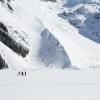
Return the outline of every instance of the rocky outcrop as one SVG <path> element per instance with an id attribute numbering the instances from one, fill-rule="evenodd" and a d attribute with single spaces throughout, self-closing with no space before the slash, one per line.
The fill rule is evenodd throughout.
<path id="1" fill-rule="evenodd" d="M 0 54 L 0 70 L 3 69 L 8 68 L 8 66 L 5 61 L 1 56 Z"/>
<path id="2" fill-rule="evenodd" d="M 20 55 L 24 57 L 28 54 L 29 50 L 25 47 L 20 44 L 19 44 L 12 38 L 8 35 L 8 30 L 6 26 L 1 22 L 0 23 L 0 41 L 3 43 L 15 52 Z"/>
<path id="3" fill-rule="evenodd" d="M 86 2 L 83 0 L 85 3 L 86 4 L 80 4 L 75 6 L 75 7 L 70 8 L 69 7 L 67 11 L 65 11 L 61 14 L 59 16 L 69 21 L 69 23 L 79 30 L 79 33 L 83 36 L 95 42 L 100 43 L 100 27 L 99 29 L 100 23 L 100 4 L 99 2 L 95 2 L 91 0 L 91 2 Z"/>

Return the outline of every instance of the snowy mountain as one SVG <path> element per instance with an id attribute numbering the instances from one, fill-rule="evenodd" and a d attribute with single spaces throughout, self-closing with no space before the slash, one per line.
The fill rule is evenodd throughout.
<path id="1" fill-rule="evenodd" d="M 100 100 L 100 45 L 99 30 L 100 18 L 99 13 L 100 9 L 99 4 L 99 0 L 0 0 L 0 70 L 0 99 L 3 100 Z"/>
<path id="2" fill-rule="evenodd" d="M 100 22 L 100 1 L 98 0 L 72 0 L 74 1 L 69 0 L 67 4 L 65 4 L 63 9 L 65 10 L 61 13 L 57 15 L 67 22 L 71 24 L 75 29 L 79 35 L 83 36 L 82 38 L 86 39 L 86 41 L 83 43 L 81 44 L 82 48 L 84 44 L 85 46 L 85 48 L 84 49 L 89 52 L 89 53 L 93 51 L 94 53 L 95 51 L 95 54 L 91 54 L 90 55 L 90 59 L 92 59 L 94 64 L 93 63 L 92 67 L 95 66 L 96 68 L 96 62 L 95 62 L 99 57 L 99 51 L 98 51 L 100 46 L 100 28 L 99 30 Z M 98 50 L 92 50 L 95 49 L 95 45 L 97 49 L 98 47 Z M 91 67 L 92 61 L 89 62 L 91 63 L 90 65 Z M 91 42 L 91 43 L 88 44 L 88 42 Z M 79 41 L 77 42 L 81 42 L 83 41 Z M 86 44 L 85 42 L 87 41 L 88 41 Z M 97 52 L 98 52 L 98 54 L 96 54 Z M 99 65 L 98 63 L 97 66 Z M 91 47 L 92 45 L 92 49 Z"/>
<path id="3" fill-rule="evenodd" d="M 59 42 L 48 29 L 45 28 L 41 20 L 42 19 L 36 18 L 39 17 L 31 14 L 30 13 L 30 12 L 25 9 L 28 9 L 20 6 L 24 6 L 20 4 L 20 3 L 24 4 L 26 2 L 22 1 L 0 1 L 0 10 L 1 8 L 0 15 L 0 38 L 1 44 L 0 42 L 1 48 L 0 50 L 1 60 L 0 68 L 6 68 L 6 66 L 12 68 L 16 68 L 20 67 L 25 68 L 30 68 L 36 66 L 38 67 L 39 65 L 42 66 L 48 66 L 52 67 L 55 66 L 63 68 L 70 67 L 72 66 L 69 58 L 63 47 Z M 39 1 L 35 3 L 40 3 L 40 1 Z M 35 10 L 34 7 L 33 10 Z M 33 64 L 36 63 L 38 64 Z"/>
<path id="4" fill-rule="evenodd" d="M 65 19 L 68 19 L 69 23 L 71 24 L 78 29 L 80 34 L 98 43 L 100 43 L 100 31 L 99 27 L 100 23 L 100 2 L 92 1 L 84 4 L 83 3 L 79 4 L 74 7 L 70 8 L 69 9 L 68 11 L 64 10 L 66 11 L 62 14 Z"/>
<path id="5" fill-rule="evenodd" d="M 47 1 L 49 0 L 44 1 L 40 0 L 0 0 L 0 60 L 0 69 L 7 68 L 19 69 L 22 68 L 27 68 L 29 69 L 50 67 L 57 68 L 71 68 L 75 67 L 80 68 L 100 68 L 100 47 L 99 42 L 100 44 L 99 23 L 99 0 L 95 2 L 96 1 L 90 1 L 86 2 L 86 0 L 81 0 L 76 2 L 76 0 L 72 1 L 59 0 L 51 2 L 52 0 Z"/>

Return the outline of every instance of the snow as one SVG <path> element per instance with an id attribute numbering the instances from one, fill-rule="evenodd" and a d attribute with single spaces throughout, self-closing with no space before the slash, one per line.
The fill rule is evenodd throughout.
<path id="1" fill-rule="evenodd" d="M 80 14 L 76 14 L 68 18 L 75 19 L 75 22 L 81 20 L 81 25 L 84 26 L 84 21 L 86 20 L 88 12 L 94 14 L 94 12 L 98 12 L 99 7 L 98 4 L 88 5 L 89 0 L 59 0 L 56 2 L 43 2 L 39 0 L 15 0 L 10 3 L 15 12 L 10 12 L 6 6 L 7 5 L 3 6 L 0 2 L 0 22 L 3 22 L 7 27 L 11 37 L 18 43 L 25 46 L 30 50 L 28 55 L 24 58 L 16 53 L 0 41 L 0 54 L 10 68 L 4 70 L 0 70 L 0 98 L 3 100 L 60 100 L 100 100 L 100 77 L 99 79 L 100 73 L 100 44 L 81 35 L 79 29 L 70 24 L 68 20 L 63 16 L 63 18 L 58 16 L 60 14 L 64 12 L 71 13 L 75 12 L 78 9 L 82 7 L 88 10 L 87 12 L 83 13 L 84 11 Z M 25 72 L 26 70 L 27 75 L 25 76 L 18 75 L 18 72 Z M 96 24 L 95 30 L 99 30 L 99 24 Z M 64 7 L 62 6 L 66 4 L 70 6 L 70 8 Z M 99 2 L 99 0 L 90 0 L 93 2 Z M 25 41 L 18 37 L 19 35 L 25 39 Z M 19 33 L 17 36 L 14 31 L 20 32 Z M 90 32 L 89 30 L 86 32 Z"/>
<path id="2" fill-rule="evenodd" d="M 69 55 L 70 57 L 72 57 L 73 60 L 72 60 L 72 63 L 74 63 L 73 65 L 78 65 L 78 66 L 81 66 L 81 64 L 82 64 L 83 66 L 86 66 L 89 65 L 91 67 L 92 66 L 92 67 L 95 66 L 95 67 L 99 65 L 99 61 L 100 61 L 99 56 L 100 56 L 99 54 L 100 54 L 99 52 L 99 49 L 100 49 L 99 41 L 100 40 L 99 37 L 96 37 L 94 38 L 93 36 L 91 36 L 91 33 L 96 31 L 99 34 L 99 30 L 98 30 L 99 28 L 98 27 L 99 25 L 96 25 L 99 24 L 99 20 L 97 24 L 96 21 L 93 18 L 91 18 L 93 13 L 95 13 L 98 12 L 98 9 L 99 9 L 98 7 L 100 6 L 94 4 L 92 5 L 92 4 L 89 4 L 88 3 L 84 5 L 82 4 L 82 5 L 79 5 L 69 9 L 69 13 L 67 8 L 66 14 L 65 14 L 65 17 L 60 17 L 64 19 L 64 22 L 66 20 L 67 25 L 66 26 L 64 24 L 63 29 L 61 29 L 65 31 L 64 29 L 65 29 L 65 27 L 68 27 L 68 28 L 66 28 L 66 30 L 68 31 L 67 33 L 72 33 L 68 36 L 68 34 L 66 34 L 66 37 L 68 37 L 69 38 L 69 36 L 71 36 L 71 38 L 70 38 L 70 42 L 68 42 L 68 45 L 69 43 L 73 42 L 72 44 L 73 46 L 72 47 L 67 47 L 67 52 L 68 52 L 68 54 L 71 54 L 68 52 L 68 48 L 71 48 L 71 50 L 70 51 L 72 55 Z M 69 23 L 67 22 L 68 21 L 70 22 L 73 23 L 72 25 L 74 26 L 74 28 L 72 26 L 69 25 Z M 80 34 L 86 34 L 85 38 L 83 37 L 84 35 L 81 36 Z M 78 9 L 81 9 L 80 12 L 77 12 Z M 94 25 L 92 25 L 92 22 L 94 20 Z M 76 47 L 75 48 L 73 46 L 77 45 L 78 47 Z M 94 50 L 93 48 L 99 48 Z M 76 54 L 75 59 L 73 55 L 75 55 Z M 79 65 L 79 62 L 78 61 L 80 61 L 80 63 L 81 63 L 80 65 Z M 84 10 L 88 12 L 83 12 Z M 71 52 L 71 50 L 73 50 L 73 53 Z M 76 60 L 76 55 L 78 60 Z M 89 24 L 89 20 L 91 20 Z M 83 7 L 84 9 L 81 9 Z M 79 26 L 80 28 L 77 28 Z M 64 43 L 67 43 L 67 42 L 64 42 Z M 73 43 L 76 43 L 73 45 Z M 73 62 L 73 61 L 76 61 L 76 62 Z M 94 65 L 97 64 L 96 66 Z M 85 6 L 86 8 L 84 8 Z M 93 10 L 91 10 L 92 8 Z M 82 12 L 81 10 L 83 10 Z M 68 29 L 70 29 L 69 31 Z M 76 50 L 76 52 L 74 52 Z M 81 57 L 79 58 L 79 56 Z M 82 63 L 84 63 L 84 65 Z M 82 67 L 83 69 L 84 67 Z M 92 42 L 95 41 L 95 42 Z M 96 47 L 93 47 L 96 46 Z M 77 63 L 77 64 L 74 64 Z M 91 64 L 88 64 L 91 63 Z M 89 17 L 89 16 L 91 16 Z M 90 27 L 92 27 L 90 28 Z M 75 29 L 73 30 L 73 29 Z M 75 30 L 77 30 L 75 31 Z M 82 31 L 84 31 L 82 32 Z M 91 39 L 89 40 L 89 39 Z M 91 41 L 91 40 L 93 40 Z M 96 42 L 98 42 L 96 43 Z M 81 46 L 79 47 L 79 46 Z M 80 47 L 82 47 L 80 48 Z M 93 59 L 95 59 L 93 60 Z M 92 13 L 92 14 L 91 14 Z M 91 19 L 92 19 L 92 20 Z M 88 23 L 88 24 L 87 23 Z M 94 27 L 95 27 L 95 28 Z M 60 38 L 60 37 L 59 37 Z M 73 41 L 74 41 L 74 42 Z M 73 48 L 73 49 L 72 49 Z M 83 51 L 82 50 L 83 50 Z M 82 52 L 81 52 L 82 51 Z M 87 52 L 87 53 L 86 53 Z M 79 53 L 80 53 L 80 54 Z M 85 53 L 85 54 L 84 54 Z M 80 55 L 81 55 L 81 56 Z M 98 56 L 99 55 L 99 56 Z M 72 56 L 73 56 L 73 57 Z M 74 58 L 74 59 L 73 59 Z M 79 58 L 79 59 L 78 59 Z M 86 65 L 85 65 L 86 64 Z"/>
<path id="3" fill-rule="evenodd" d="M 61 10 L 60 6 L 59 8 L 59 12 L 57 8 L 53 9 L 53 6 L 51 10 L 50 8 L 49 10 L 48 5 L 51 6 L 49 3 L 47 3 L 42 5 L 45 5 L 41 7 L 41 14 L 39 13 L 40 14 L 35 16 L 38 16 L 42 20 L 44 24 L 51 32 L 59 41 L 64 47 L 64 48 L 69 56 L 72 62 L 72 65 L 75 66 L 79 67 L 80 68 L 89 68 L 91 66 L 99 66 L 100 59 L 99 58 L 100 54 L 99 52 L 100 48 L 99 44 L 97 44 L 94 42 L 87 39 L 80 35 L 79 36 L 79 32 L 67 22 L 64 20 L 60 18 L 56 15 L 57 11 L 59 13 Z M 45 14 L 43 17 L 43 13 L 45 12 Z M 94 60 L 92 59 L 90 58 L 94 58 Z M 96 48 L 98 49 L 93 49 Z"/>
<path id="4" fill-rule="evenodd" d="M 21 99 L 28 100 L 34 100 L 32 99 L 39 100 L 56 100 L 54 99 L 61 100 L 67 100 L 65 99 L 72 100 L 100 100 L 100 94 L 99 96 L 100 90 L 100 80 L 99 75 L 100 77 L 100 71 L 94 70 L 63 70 L 51 69 L 37 70 L 31 71 L 33 70 L 27 70 L 27 76 L 17 76 L 17 75 L 16 71 L 7 69 L 8 70 L 2 70 L 0 73 L 0 92 L 2 100 L 8 100 L 6 99 L 14 100 L 12 99 L 19 100 L 23 100 Z"/>
<path id="5" fill-rule="evenodd" d="M 23 60 L 22 58 L 17 56 L 17 59 L 22 59 L 20 62 L 23 62 L 22 65 L 20 63 L 19 66 L 20 66 L 24 68 L 33 68 L 35 67 L 35 63 L 37 63 L 39 67 L 42 66 L 42 67 L 46 65 L 47 66 L 57 68 L 55 67 L 59 68 L 70 67 L 71 64 L 74 67 L 80 68 L 81 69 L 100 68 L 100 55 L 99 51 L 100 51 L 100 45 L 90 40 L 83 36 L 81 36 L 79 31 L 68 22 L 64 19 L 61 18 L 57 15 L 64 11 L 62 4 L 64 4 L 64 2 L 61 3 L 59 0 L 57 3 L 48 2 L 44 2 L 36 0 L 32 1 L 19 0 L 15 1 L 17 0 L 13 1 L 12 0 L 11 4 L 14 10 L 14 14 L 9 14 L 11 13 L 1 7 L 1 20 L 11 26 L 13 26 L 13 31 L 14 29 L 21 33 L 22 37 L 24 35 L 22 31 L 24 31 L 27 35 L 27 40 L 29 41 L 28 45 L 22 42 L 17 38 L 15 37 L 18 42 L 23 44 L 24 45 L 29 48 L 30 51 L 28 56 L 24 59 Z M 81 20 L 84 22 L 86 19 L 86 17 L 77 14 L 76 19 Z M 85 5 L 79 5 L 81 6 L 74 7 L 72 10 L 72 11 L 79 8 Z M 91 7 L 87 5 L 84 7 L 90 11 Z M 92 12 L 98 11 L 97 10 L 94 5 Z M 45 35 L 48 34 L 50 34 L 46 37 L 42 36 L 43 30 Z M 14 65 L 16 63 L 11 62 L 15 67 L 16 68 L 18 68 L 18 66 L 19 65 Z M 5 14 L 9 16 L 7 17 L 3 17 Z M 19 62 L 19 61 L 20 60 L 16 61 L 14 62 Z M 44 30 L 48 29 L 45 32 Z M 57 46 L 56 43 L 59 43 Z M 88 31 L 86 32 L 89 32 L 89 28 Z M 47 49 L 52 48 L 49 50 Z M 57 49 L 58 47 L 59 49 L 59 50 Z M 54 47 L 55 45 L 55 49 Z M 70 64 L 69 63 L 70 60 Z M 25 64 L 26 62 L 26 66 Z"/>
<path id="6" fill-rule="evenodd" d="M 99 44 L 95 43 L 95 42 L 90 40 L 85 37 L 81 36 L 79 30 L 78 30 L 74 27 L 67 21 L 66 20 L 59 17 L 58 14 L 64 11 L 63 7 L 62 6 L 63 3 L 60 4 L 60 1 L 56 2 L 58 3 L 45 2 L 34 0 L 36 1 L 30 1 L 19 0 L 15 1 L 17 0 L 13 1 L 12 0 L 11 4 L 14 10 L 14 13 L 12 14 L 6 9 L 1 5 L 0 8 L 1 9 L 0 16 L 0 20 L 6 24 L 9 29 L 9 32 L 11 32 L 10 36 L 11 35 L 14 39 L 15 36 L 16 41 L 24 45 L 30 49 L 29 55 L 24 59 L 15 54 L 14 54 L 12 58 L 21 59 L 20 62 L 23 62 L 23 65 L 19 64 L 19 66 L 23 67 L 23 68 L 33 67 L 33 65 L 32 64 L 36 62 L 37 63 L 41 65 L 41 60 L 43 61 L 44 60 L 42 67 L 43 65 L 44 67 L 44 63 L 53 67 L 59 66 L 58 69 L 59 67 L 63 68 L 66 64 L 66 67 L 70 67 L 68 63 L 70 61 L 72 66 L 76 67 L 81 69 L 98 68 L 100 67 L 100 55 L 99 50 L 100 52 L 100 48 Z M 16 30 L 21 33 L 22 37 L 24 34 L 24 32 L 27 36 L 26 40 L 30 43 L 26 44 L 22 42 L 19 38 L 14 35 L 12 35 L 13 34 L 13 30 Z M 86 19 L 87 18 L 82 15 L 78 15 L 77 13 L 76 19 L 81 20 L 84 22 Z M 45 29 L 46 30 L 47 28 L 47 35 L 49 32 L 49 36 L 46 37 L 48 38 L 42 37 L 42 34 Z M 85 5 L 80 5 L 78 6 L 73 8 L 71 12 L 75 11 L 82 6 L 84 6 Z M 10 61 L 11 64 L 9 65 L 14 65 L 16 69 L 17 67 L 18 69 L 18 65 Z M 87 8 L 90 12 L 91 6 L 87 5 L 86 5 L 85 4 L 86 10 Z M 93 11 L 92 9 L 93 12 L 98 11 L 94 5 Z M 59 48 L 60 52 L 55 52 L 56 48 Z M 58 43 L 60 44 L 56 46 L 58 47 L 53 48 L 57 42 Z M 48 51 L 48 48 L 51 47 L 51 51 Z M 41 55 L 41 53 L 42 51 L 47 53 L 45 53 Z M 6 54 L 6 57 L 9 58 L 9 56 L 10 55 Z M 6 51 L 2 49 L 1 54 L 3 50 L 4 53 Z M 13 53 L 10 49 L 10 54 Z M 51 40 L 48 39 L 52 36 Z M 50 45 L 49 46 L 45 44 L 47 43 Z M 41 45 L 45 46 L 45 48 L 41 46 Z M 44 39 L 44 43 L 41 43 L 41 41 L 43 42 Z M 55 56 L 55 55 L 59 55 L 60 56 Z M 19 62 L 19 60 L 17 61 L 14 62 Z M 11 29 L 8 27 L 12 27 Z M 85 32 L 89 32 L 89 30 Z M 38 57 L 42 59 L 38 59 Z M 5 16 L 6 14 L 7 16 L 7 17 Z M 96 26 L 98 25 L 99 26 L 97 23 Z M 66 56 L 66 57 L 64 56 L 65 54 Z M 36 59 L 37 61 L 37 62 L 35 61 Z M 6 62 L 10 63 L 7 61 L 6 61 Z M 99 27 L 98 30 L 99 32 Z M 38 61 L 39 60 L 40 60 L 40 62 Z M 27 63 L 26 65 L 24 64 Z M 40 52 L 40 56 L 39 54 Z M 52 55 L 53 53 L 53 57 Z"/>
<path id="7" fill-rule="evenodd" d="M 30 2 L 26 2 L 22 0 L 22 1 L 12 2 L 12 6 L 14 9 L 14 14 L 9 14 L 11 13 L 5 10 L 7 9 L 0 8 L 4 11 L 1 12 L 1 18 L 1 19 L 11 27 L 19 32 L 22 36 L 24 35 L 23 32 L 26 33 L 28 39 L 27 40 L 29 39 L 29 44 L 28 42 L 29 47 L 29 51 L 30 49 L 28 56 L 24 59 L 20 58 L 22 57 L 18 57 L 15 53 L 15 58 L 16 56 L 18 60 L 19 59 L 18 61 L 15 60 L 16 63 L 19 62 L 19 61 L 22 63 L 19 63 L 19 65 L 14 63 L 14 62 L 5 61 L 8 63 L 12 63 L 10 65 L 14 65 L 14 68 L 18 68 L 18 65 L 20 69 L 20 67 L 26 68 L 34 68 L 34 63 L 40 63 L 40 65 L 45 64 L 48 66 L 52 67 L 57 65 L 58 66 L 61 68 L 69 67 L 71 66 L 69 58 L 66 53 L 62 46 L 60 46 L 60 44 L 58 40 L 52 35 L 50 34 L 53 34 L 48 31 L 43 31 L 46 29 L 41 20 L 42 19 L 36 18 L 40 15 L 36 16 L 37 12 L 36 10 L 35 13 L 33 13 L 29 10 L 32 10 L 28 8 L 33 7 L 32 9 L 36 9 L 38 8 L 33 8 L 37 6 L 30 5 L 32 4 Z M 10 37 L 16 38 L 17 42 L 19 42 L 21 44 L 19 37 L 16 37 L 12 35 L 11 34 L 13 34 L 13 32 L 10 28 L 10 35 L 12 36 Z M 39 4 L 40 6 L 40 2 L 35 1 L 35 4 Z M 47 34 L 47 37 L 44 36 L 43 38 L 42 33 L 45 35 Z M 7 17 L 3 17 L 4 15 L 8 15 L 8 19 Z M 6 54 L 7 58 L 9 58 L 9 55 Z M 28 5 L 27 7 L 24 5 L 22 4 L 26 4 Z M 3 12 L 5 13 L 2 14 L 2 13 Z M 48 45 L 45 44 L 48 43 Z M 57 45 L 56 46 L 56 47 L 53 46 Z M 42 47 L 43 45 L 44 47 L 44 48 Z M 13 59 L 14 57 L 14 56 L 12 57 Z M 44 42 L 42 41 L 45 40 Z M 10 52 L 12 53 L 11 50 Z M 51 54 L 51 58 L 50 56 Z M 20 60 L 23 59 L 21 61 Z M 26 59 L 26 63 L 25 61 Z M 12 66 L 8 66 L 10 67 Z M 34 15 L 35 14 L 35 17 Z M 44 43 L 41 43 L 42 42 Z M 24 44 L 25 46 L 25 43 Z M 49 49 L 51 50 L 48 50 Z"/>

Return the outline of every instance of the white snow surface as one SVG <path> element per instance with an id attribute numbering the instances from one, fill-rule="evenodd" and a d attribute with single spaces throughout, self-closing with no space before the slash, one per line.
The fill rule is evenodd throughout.
<path id="1" fill-rule="evenodd" d="M 0 95 L 2 100 L 23 100 L 21 99 L 28 100 L 34 100 L 32 99 L 39 100 L 67 100 L 65 99 L 72 100 L 100 100 L 100 80 L 99 75 L 100 77 L 100 71 L 96 70 L 64 70 L 52 69 L 48 69 L 42 70 L 44 69 L 32 70 L 27 70 L 27 76 L 17 76 L 17 75 L 16 71 L 9 69 L 5 70 L 0 71 Z"/>

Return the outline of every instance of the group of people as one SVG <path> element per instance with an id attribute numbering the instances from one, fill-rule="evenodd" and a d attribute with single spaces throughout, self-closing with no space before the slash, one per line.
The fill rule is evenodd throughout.
<path id="1" fill-rule="evenodd" d="M 27 74 L 27 72 L 25 71 L 19 71 L 18 74 L 18 76 L 26 76 Z"/>

